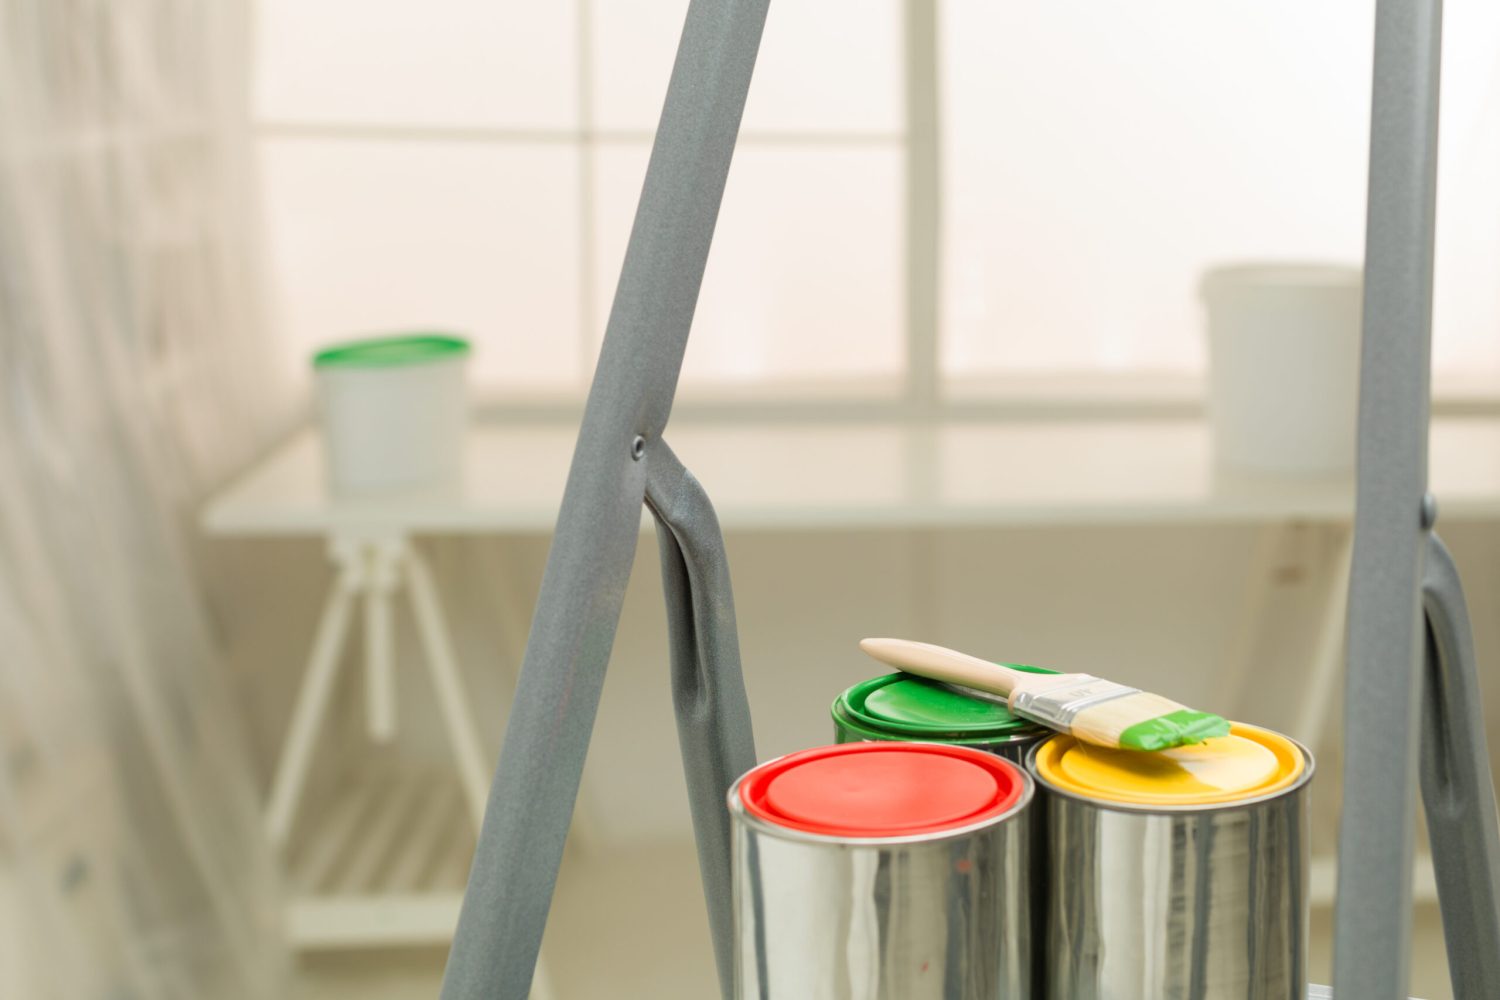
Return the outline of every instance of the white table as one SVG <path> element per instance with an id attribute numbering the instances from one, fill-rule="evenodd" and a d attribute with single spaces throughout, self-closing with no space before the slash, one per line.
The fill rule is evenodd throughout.
<path id="1" fill-rule="evenodd" d="M 1352 482 L 1215 473 L 1206 428 L 1197 420 L 905 424 L 733 424 L 672 427 L 667 435 L 675 451 L 710 491 L 726 530 L 1061 524 L 1260 522 L 1273 519 L 1343 521 L 1352 517 Z M 333 535 L 354 530 L 441 533 L 550 532 L 574 444 L 574 427 L 540 423 L 534 426 L 475 426 L 469 435 L 464 485 L 378 500 L 337 501 L 324 485 L 320 439 L 310 430 L 296 436 L 214 498 L 203 514 L 204 529 L 213 535 Z M 1446 520 L 1500 518 L 1500 418 L 1446 418 L 1434 422 L 1431 449 L 1432 483 Z"/>
<path id="2" fill-rule="evenodd" d="M 1353 500 L 1352 478 L 1318 480 L 1222 473 L 1214 468 L 1207 429 L 1199 420 L 1150 419 L 1134 421 L 756 424 L 734 423 L 672 426 L 667 436 L 676 453 L 710 491 L 727 532 L 1081 525 L 1190 524 L 1321 525 L 1337 538 L 1326 613 L 1303 716 L 1293 735 L 1316 732 L 1334 701 L 1340 661 Z M 468 435 L 464 482 L 458 487 L 372 499 L 337 499 L 325 488 L 320 438 L 311 430 L 298 434 L 212 499 L 201 520 L 207 534 L 228 537 L 308 536 L 326 539 L 338 574 L 318 629 L 270 794 L 266 823 L 275 843 L 285 844 L 326 711 L 354 608 L 365 607 L 367 723 L 373 741 L 389 740 L 396 726 L 390 608 L 397 592 L 406 591 L 452 747 L 469 816 L 477 825 L 487 794 L 490 766 L 477 736 L 434 582 L 415 540 L 420 535 L 547 533 L 553 526 L 574 444 L 574 426 L 539 422 L 531 425 L 476 425 Z M 309 946 L 447 939 L 460 896 L 452 889 L 438 895 L 413 891 L 392 897 L 299 898 L 290 917 L 293 938 Z M 1435 420 L 1431 448 L 1432 486 L 1447 521 L 1500 518 L 1500 418 Z M 368 790 L 396 803 L 370 825 L 394 839 L 412 836 L 403 824 L 417 792 Z M 1266 534 L 1252 571 L 1269 585 L 1275 532 Z M 331 821 L 350 835 L 364 832 L 350 803 Z M 333 857 L 340 848 L 324 845 L 317 856 Z M 1249 659 L 1243 648 L 1226 659 Z"/>

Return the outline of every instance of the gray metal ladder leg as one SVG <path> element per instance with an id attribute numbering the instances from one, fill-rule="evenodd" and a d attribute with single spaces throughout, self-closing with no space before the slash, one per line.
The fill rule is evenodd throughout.
<path id="1" fill-rule="evenodd" d="M 525 1000 L 530 986 L 639 534 L 641 511 L 653 467 L 670 410 L 764 24 L 769 0 L 694 0 L 690 5 L 567 482 L 527 646 L 444 980 L 444 1000 Z M 718 851 L 721 845 L 700 843 L 700 851 Z"/>
<path id="2" fill-rule="evenodd" d="M 742 676 L 727 559 L 717 519 L 707 494 L 694 477 L 675 460 L 663 441 L 658 447 L 647 488 L 647 503 L 657 519 L 671 646 L 672 690 L 701 872 L 722 995 L 733 996 L 731 821 L 725 801 L 729 786 L 756 763 L 749 709 Z"/>
<path id="3" fill-rule="evenodd" d="M 1431 302 L 1441 6 L 1439 0 L 1377 0 L 1363 312 L 1356 512 L 1350 588 L 1345 703 L 1344 778 L 1334 942 L 1335 990 L 1338 996 L 1366 1000 L 1405 1000 L 1412 909 L 1410 877 L 1413 848 L 1423 632 L 1419 602 L 1426 541 L 1422 511 L 1426 492 Z"/>
<path id="4" fill-rule="evenodd" d="M 1377 0 L 1364 292 L 1357 492 L 1345 704 L 1344 811 L 1341 821 L 1334 957 L 1336 995 L 1361 1000 L 1396 1000 L 1407 996 L 1415 790 L 1419 759 L 1455 992 L 1463 1000 L 1493 995 L 1500 977 L 1500 853 L 1492 782 L 1479 710 L 1477 676 L 1459 580 L 1450 557 L 1431 530 L 1436 506 L 1426 494 L 1432 280 L 1440 74 L 1441 0 Z"/>
<path id="5" fill-rule="evenodd" d="M 1484 725 L 1482 701 L 1469 621 L 1457 568 L 1438 535 L 1430 536 L 1423 589 L 1427 625 L 1420 768 L 1421 786 L 1433 856 L 1454 996 L 1459 1000 L 1482 1000 L 1500 992 L 1500 825 Z"/>

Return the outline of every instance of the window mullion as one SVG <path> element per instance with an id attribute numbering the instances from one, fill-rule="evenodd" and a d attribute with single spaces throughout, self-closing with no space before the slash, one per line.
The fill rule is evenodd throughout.
<path id="1" fill-rule="evenodd" d="M 907 295 L 906 318 L 906 386 L 909 405 L 918 413 L 934 412 L 940 404 L 939 369 L 940 260 L 940 177 L 937 0 L 905 0 L 906 237 L 905 242 Z"/>

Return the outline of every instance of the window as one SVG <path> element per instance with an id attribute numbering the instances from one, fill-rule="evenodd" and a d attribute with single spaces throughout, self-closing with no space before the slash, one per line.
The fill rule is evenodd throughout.
<path id="1" fill-rule="evenodd" d="M 945 220 L 942 370 L 951 379 L 1022 373 L 1202 374 L 1205 358 L 1196 287 L 1201 271 L 1215 262 L 1239 259 L 1303 259 L 1359 263 L 1363 248 L 1374 5 L 1364 0 L 1246 0 L 1208 4 L 1187 0 L 1124 5 L 1077 0 L 1037 4 L 952 1 L 942 4 Z M 1500 374 L 1500 19 L 1482 0 L 1453 0 L 1446 7 L 1434 352 L 1435 372 Z"/>
<path id="2" fill-rule="evenodd" d="M 1362 249 L 1373 5 L 1364 0 L 1238 0 L 1224 5 L 1175 0 L 1133 7 L 1079 0 L 1047 4 L 952 0 L 775 0 L 770 16 L 684 370 L 683 390 L 784 400 L 788 394 L 924 404 L 1053 385 L 1200 388 L 1205 361 L 1195 284 L 1214 262 L 1250 258 L 1359 260 Z M 279 313 L 297 365 L 317 343 L 373 331 L 427 326 L 462 330 L 475 337 L 477 381 L 499 394 L 581 394 L 596 359 L 687 0 L 556 0 L 542 5 L 469 0 L 261 0 L 255 103 Z M 1435 352 L 1437 373 L 1500 380 L 1500 32 L 1500 13 L 1484 0 L 1451 0 L 1447 7 Z"/>
<path id="3" fill-rule="evenodd" d="M 596 358 L 686 8 L 685 0 L 588 0 L 501 5 L 486 0 L 262 0 L 256 99 L 271 247 L 282 320 L 299 360 L 319 342 L 369 331 L 408 327 L 450 327 L 475 336 L 477 381 L 494 389 L 583 390 Z M 684 385 L 851 382 L 886 388 L 897 384 L 904 366 L 904 141 L 902 15 L 899 0 L 820 0 L 777 5 L 768 25 L 684 370 Z"/>

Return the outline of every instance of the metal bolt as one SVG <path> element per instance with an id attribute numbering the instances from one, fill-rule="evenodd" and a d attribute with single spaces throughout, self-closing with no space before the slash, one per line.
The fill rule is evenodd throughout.
<path id="1" fill-rule="evenodd" d="M 1435 495 L 1428 493 L 1423 496 L 1421 507 L 1421 526 L 1423 530 L 1432 530 L 1438 517 L 1438 506 Z"/>
<path id="2" fill-rule="evenodd" d="M 631 453 L 633 460 L 639 461 L 644 456 L 646 443 L 645 439 L 642 435 L 637 435 L 632 442 Z"/>

